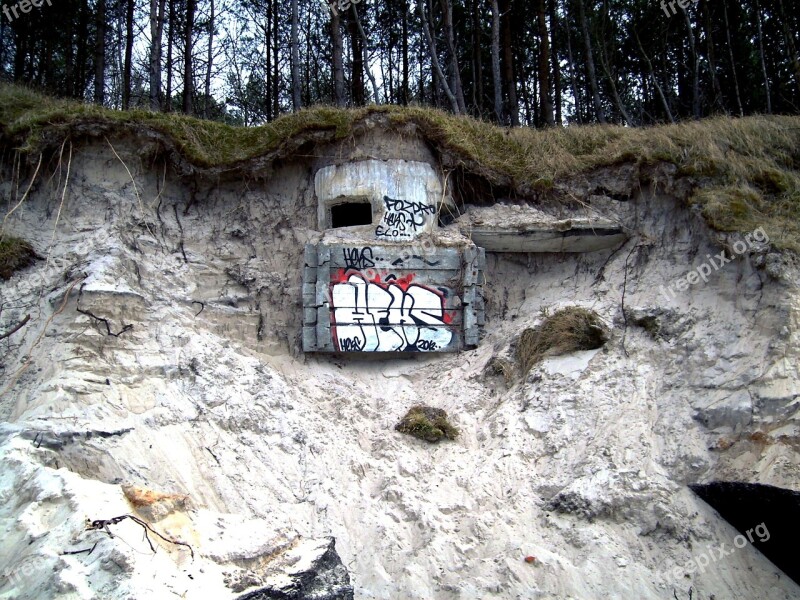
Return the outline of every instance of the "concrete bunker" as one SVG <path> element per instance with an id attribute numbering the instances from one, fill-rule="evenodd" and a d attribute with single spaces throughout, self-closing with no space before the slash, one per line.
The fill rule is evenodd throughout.
<path id="1" fill-rule="evenodd" d="M 457 206 L 442 177 L 427 160 L 363 158 L 363 154 L 319 165 L 313 177 L 320 237 L 318 243 L 306 245 L 304 254 L 302 347 L 305 352 L 454 352 L 478 346 L 485 317 L 484 284 L 485 252 L 552 253 L 589 252 L 612 248 L 626 242 L 628 235 L 614 218 L 595 211 L 583 215 L 572 209 L 557 215 L 523 203 L 500 203 L 490 206 Z"/>
<path id="2" fill-rule="evenodd" d="M 454 210 L 453 200 L 447 193 L 439 176 L 428 162 L 395 159 L 383 160 L 371 159 L 324 166 L 314 175 L 314 187 L 318 205 L 318 222 L 323 234 L 319 243 L 306 245 L 303 280 L 303 349 L 307 352 L 451 352 L 476 347 L 484 320 L 483 282 L 484 252 L 462 233 L 443 231 L 439 226 L 439 213 Z"/>

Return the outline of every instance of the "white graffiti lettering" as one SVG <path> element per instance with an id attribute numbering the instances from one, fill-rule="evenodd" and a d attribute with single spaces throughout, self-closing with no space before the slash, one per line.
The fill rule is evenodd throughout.
<path id="1" fill-rule="evenodd" d="M 444 310 L 444 300 L 442 295 L 423 286 L 415 284 L 408 285 L 405 290 L 398 284 L 390 282 L 385 284 L 371 283 L 359 274 L 353 274 L 345 281 L 333 285 L 332 293 L 333 319 L 338 349 L 344 351 L 378 352 L 385 351 L 432 351 L 445 348 L 451 343 L 452 335 Z"/>

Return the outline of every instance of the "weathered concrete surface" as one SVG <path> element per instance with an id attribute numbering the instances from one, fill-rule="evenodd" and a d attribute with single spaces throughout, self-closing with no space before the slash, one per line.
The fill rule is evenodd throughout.
<path id="1" fill-rule="evenodd" d="M 392 159 L 388 160 L 367 160 L 327 166 L 316 172 L 314 179 L 314 187 L 318 202 L 318 221 L 321 229 L 328 229 L 330 225 L 329 211 L 331 206 L 349 199 L 367 198 L 372 204 L 373 221 L 370 226 L 360 226 L 366 231 L 370 227 L 377 241 L 407 242 L 436 228 L 438 207 L 445 202 L 450 202 L 444 194 L 441 179 L 429 163 Z"/>
<path id="2" fill-rule="evenodd" d="M 586 214 L 580 210 L 571 212 L 568 217 L 559 217 L 527 205 L 498 204 L 490 207 L 467 207 L 465 216 L 456 221 L 456 226 L 466 233 L 476 245 L 492 252 L 515 252 L 528 253 L 559 252 L 591 252 L 617 247 L 629 238 L 619 223 L 599 214 Z"/>

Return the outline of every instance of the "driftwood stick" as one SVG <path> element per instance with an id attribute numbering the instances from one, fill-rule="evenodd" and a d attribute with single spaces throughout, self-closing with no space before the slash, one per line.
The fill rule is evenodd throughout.
<path id="1" fill-rule="evenodd" d="M 97 545 L 97 541 L 91 548 L 87 548 L 79 550 L 69 551 L 65 551 L 61 553 L 62 556 L 67 555 L 74 555 L 86 553 L 88 556 L 93 552 Z"/>

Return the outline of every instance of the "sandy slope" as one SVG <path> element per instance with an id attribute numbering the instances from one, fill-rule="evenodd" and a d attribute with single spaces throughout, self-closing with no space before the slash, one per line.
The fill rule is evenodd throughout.
<path id="1" fill-rule="evenodd" d="M 636 232 L 633 241 L 614 254 L 488 256 L 488 321 L 485 338 L 476 351 L 411 359 L 358 360 L 305 356 L 298 351 L 301 244 L 316 238 L 310 168 L 301 164 L 282 167 L 267 183 L 225 184 L 194 195 L 160 170 L 136 161 L 134 148 L 116 147 L 131 165 L 137 185 L 102 146 L 88 146 L 74 156 L 68 193 L 56 227 L 61 192 L 56 179 L 40 185 L 9 222 L 12 231 L 32 241 L 47 260 L 1 284 L 0 332 L 30 312 L 31 324 L 2 344 L 0 454 L 1 598 L 234 598 L 232 585 L 287 546 L 332 535 L 359 598 L 673 598 L 685 598 L 691 585 L 696 598 L 800 598 L 800 589 L 748 545 L 696 572 L 685 568 L 724 542 L 731 548 L 736 532 L 690 492 L 685 484 L 719 478 L 768 483 L 798 490 L 798 372 L 798 270 L 784 257 L 756 252 L 714 271 L 707 282 L 666 297 L 659 290 L 722 249 L 700 220 L 671 198 L 667 174 L 657 194 L 647 185 L 627 203 L 589 195 L 592 205 Z M 547 312 L 573 303 L 595 309 L 613 330 L 604 349 L 549 359 L 511 387 L 484 372 L 492 356 L 513 356 L 513 339 Z M 159 531 L 193 545 L 196 556 L 162 541 L 152 554 L 139 526 L 128 520 L 111 528 L 116 537 L 84 529 L 85 521 L 131 513 L 122 483 L 189 497 L 186 505 L 153 524 Z M 434 446 L 403 436 L 392 427 L 418 401 L 446 409 L 463 433 L 457 441 Z M 655 337 L 634 322 L 649 314 L 661 327 Z M 750 442 L 754 431 L 765 431 L 768 444 Z M 96 544 L 92 554 L 61 555 Z"/>

